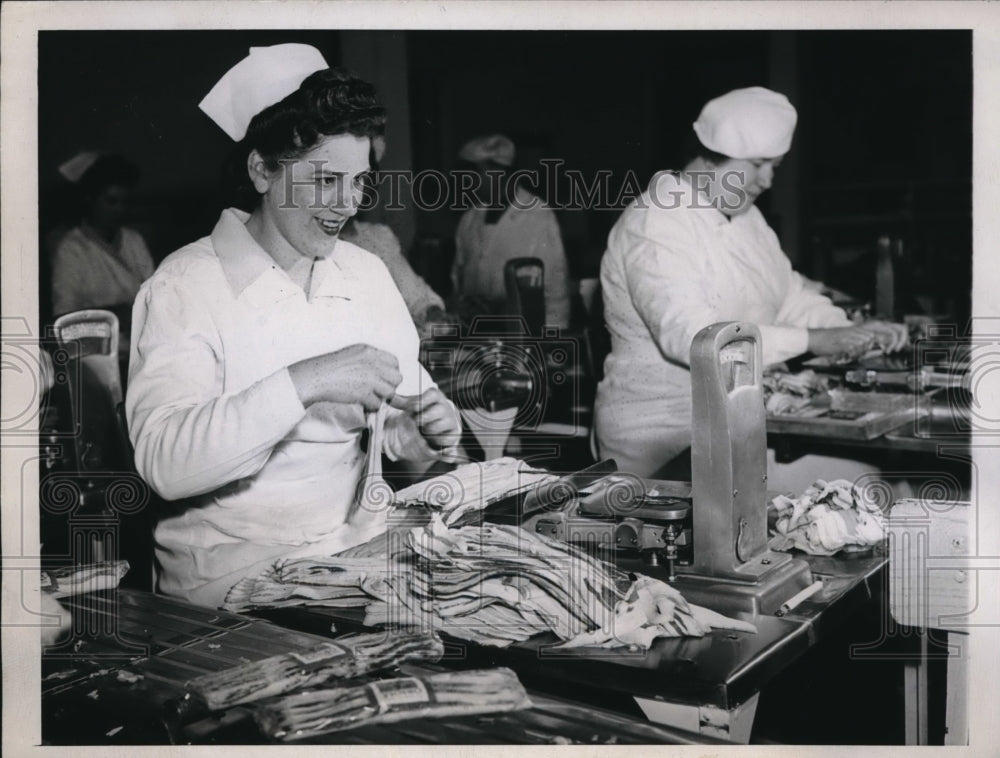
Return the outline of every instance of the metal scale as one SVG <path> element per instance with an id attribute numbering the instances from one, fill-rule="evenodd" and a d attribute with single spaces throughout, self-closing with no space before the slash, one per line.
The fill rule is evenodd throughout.
<path id="1" fill-rule="evenodd" d="M 672 581 L 691 602 L 725 612 L 773 614 L 785 600 L 812 583 L 811 571 L 805 561 L 768 549 L 767 520 L 766 418 L 762 390 L 762 359 L 759 329 L 750 323 L 727 322 L 706 327 L 693 339 L 690 358 L 693 401 L 692 483 L 650 480 L 614 473 L 614 462 L 604 462 L 530 494 L 523 504 L 524 528 L 567 541 L 589 543 L 601 549 L 614 550 L 620 566 Z"/>

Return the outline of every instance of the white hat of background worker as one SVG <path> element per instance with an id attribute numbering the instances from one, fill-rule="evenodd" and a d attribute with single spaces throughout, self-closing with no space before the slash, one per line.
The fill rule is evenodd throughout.
<path id="1" fill-rule="evenodd" d="M 74 184 L 79 182 L 83 176 L 97 161 L 101 157 L 101 153 L 94 151 L 81 151 L 72 158 L 61 164 L 58 168 L 59 173 L 66 179 Z"/>
<path id="2" fill-rule="evenodd" d="M 251 47 L 248 55 L 225 74 L 199 104 L 200 108 L 235 141 L 242 140 L 253 117 L 296 91 L 309 75 L 329 67 L 321 53 L 311 45 L 288 43 L 265 47 Z"/>
<path id="3" fill-rule="evenodd" d="M 751 87 L 731 91 L 706 103 L 693 127 L 701 144 L 712 151 L 737 159 L 775 158 L 789 152 L 797 119 L 797 112 L 785 96 L 762 87 Z"/>
<path id="4" fill-rule="evenodd" d="M 502 166 L 509 167 L 513 165 L 515 156 L 515 146 L 512 140 L 503 135 L 498 134 L 476 138 L 465 143 L 459 152 L 459 157 L 463 160 L 476 164 L 487 163 L 491 162 Z"/>

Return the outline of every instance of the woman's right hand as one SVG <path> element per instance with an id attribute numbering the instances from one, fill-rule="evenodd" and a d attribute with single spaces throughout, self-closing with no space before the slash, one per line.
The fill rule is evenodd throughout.
<path id="1" fill-rule="evenodd" d="M 385 401 L 393 396 L 402 379 L 397 360 L 393 354 L 366 344 L 355 344 L 340 350 L 300 361 L 290 366 L 288 370 L 300 400 L 306 407 L 317 402 L 331 402 L 362 405 L 367 411 L 376 411 Z"/>
<path id="2" fill-rule="evenodd" d="M 829 328 L 816 328 L 808 330 L 808 351 L 818 356 L 827 355 L 842 356 L 853 358 L 862 355 L 874 345 L 875 337 L 873 333 L 859 326 Z"/>

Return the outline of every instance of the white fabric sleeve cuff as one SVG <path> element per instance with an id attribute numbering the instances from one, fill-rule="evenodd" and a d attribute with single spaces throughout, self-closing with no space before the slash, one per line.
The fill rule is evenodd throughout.
<path id="1" fill-rule="evenodd" d="M 287 366 L 260 381 L 257 386 L 262 388 L 262 396 L 267 399 L 267 410 L 262 413 L 263 418 L 274 418 L 282 426 L 287 426 L 290 419 L 295 419 L 295 424 L 305 415 L 306 409 L 300 398 Z"/>
<path id="2" fill-rule="evenodd" d="M 761 333 L 764 366 L 766 366 L 781 362 L 805 353 L 808 348 L 808 329 L 800 327 L 758 325 Z"/>

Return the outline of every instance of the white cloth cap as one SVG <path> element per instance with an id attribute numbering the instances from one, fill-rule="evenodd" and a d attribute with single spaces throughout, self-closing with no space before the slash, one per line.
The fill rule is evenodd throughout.
<path id="1" fill-rule="evenodd" d="M 265 47 L 251 47 L 248 55 L 225 74 L 199 104 L 200 108 L 236 142 L 243 138 L 253 117 L 268 107 L 279 102 L 298 89 L 302 82 L 312 73 L 329 67 L 321 53 L 309 44 L 288 43 Z"/>
<path id="2" fill-rule="evenodd" d="M 95 151 L 81 151 L 72 158 L 61 164 L 58 168 L 59 173 L 70 182 L 77 183 L 86 172 L 97 160 L 100 156 L 100 153 Z"/>
<path id="3" fill-rule="evenodd" d="M 785 96 L 761 86 L 735 90 L 709 101 L 703 108 L 693 128 L 702 145 L 716 152 L 737 159 L 775 158 L 789 151 L 797 119 L 797 112 Z"/>
<path id="4" fill-rule="evenodd" d="M 493 162 L 500 165 L 508 167 L 513 165 L 515 154 L 515 145 L 510 139 L 502 135 L 492 135 L 472 139 L 461 148 L 458 156 L 462 159 L 474 163 Z"/>

